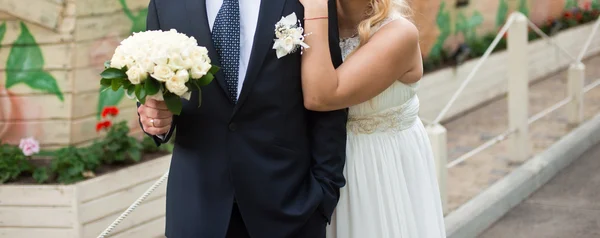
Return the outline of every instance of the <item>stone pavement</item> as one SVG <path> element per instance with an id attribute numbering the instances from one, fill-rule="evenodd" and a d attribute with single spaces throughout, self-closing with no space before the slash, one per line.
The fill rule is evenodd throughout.
<path id="1" fill-rule="evenodd" d="M 508 141 L 503 141 L 460 164 L 448 171 L 448 207 L 451 212 L 496 182 L 520 165 L 509 163 Z M 507 109 L 507 102 L 505 96 L 444 124 L 448 132 L 448 139 L 449 161 L 455 159 L 507 130 L 508 126 Z M 530 126 L 530 136 L 532 143 L 532 155 L 539 154 L 573 129 L 568 126 L 564 107 L 540 120 Z M 567 97 L 567 88 L 566 84 L 567 74 L 565 70 L 531 85 L 529 103 L 530 115 L 534 115 Z M 584 96 L 584 112 L 586 120 L 591 118 L 600 112 L 600 87 L 596 87 Z M 600 79 L 600 54 L 583 61 L 586 66 L 586 85 L 596 79 Z M 468 98 L 459 98 L 459 100 L 468 100 Z"/>
<path id="2" fill-rule="evenodd" d="M 511 211 L 479 237 L 484 238 L 531 238 L 535 237 L 552 238 L 600 238 L 600 144 L 585 154 L 543 186 L 528 199 Z"/>

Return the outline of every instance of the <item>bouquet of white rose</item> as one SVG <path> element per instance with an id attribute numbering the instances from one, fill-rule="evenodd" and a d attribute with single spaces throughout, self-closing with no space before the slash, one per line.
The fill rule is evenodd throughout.
<path id="1" fill-rule="evenodd" d="M 207 85 L 213 80 L 218 67 L 212 65 L 206 48 L 198 45 L 196 39 L 177 32 L 175 29 L 169 31 L 149 31 L 136 33 L 121 42 L 120 46 L 117 47 L 111 60 L 105 63 L 105 69 L 101 74 L 101 84 L 115 91 L 122 87 L 128 96 L 136 99 L 143 104 L 147 98 L 164 101 L 171 112 L 178 116 L 183 108 L 181 98 L 190 99 L 192 90 L 200 91 L 200 87 Z M 201 92 L 198 98 L 201 102 Z"/>

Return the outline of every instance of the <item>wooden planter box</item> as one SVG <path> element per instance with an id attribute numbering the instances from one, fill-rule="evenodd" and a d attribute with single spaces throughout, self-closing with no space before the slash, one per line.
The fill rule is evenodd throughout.
<path id="1" fill-rule="evenodd" d="M 172 156 L 168 155 L 160 158 L 123 169 L 72 185 L 0 185 L 0 238 L 95 238 L 140 196 L 148 188 L 167 171 Z M 147 238 L 164 237 L 166 182 L 150 195 L 144 203 L 139 207 L 114 230 L 110 237 L 119 238 Z"/>
<path id="2" fill-rule="evenodd" d="M 491 55 L 478 72 L 446 115 L 444 120 L 457 116 L 497 97 L 504 95 L 507 91 L 507 51 L 501 51 Z M 426 120 L 434 120 L 449 100 L 476 65 L 479 58 L 468 61 L 458 67 L 439 70 L 428 74 L 422 79 L 418 95 L 421 101 L 420 116 Z M 545 40 L 539 39 L 528 44 L 529 58 L 529 80 L 532 81 L 549 76 L 568 66 L 573 61 Z M 575 57 L 580 53 L 593 27 L 594 22 L 566 30 L 552 37 L 556 43 L 564 48 Z M 596 35 L 585 56 L 592 56 L 600 53 L 600 35 Z M 592 65 L 586 67 L 598 67 Z"/>

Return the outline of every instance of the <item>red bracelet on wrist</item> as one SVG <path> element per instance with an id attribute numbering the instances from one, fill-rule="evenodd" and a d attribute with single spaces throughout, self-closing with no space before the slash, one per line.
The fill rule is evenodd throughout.
<path id="1" fill-rule="evenodd" d="M 328 16 L 321 16 L 317 17 L 307 18 L 305 16 L 304 20 L 306 21 L 307 20 L 313 20 L 324 19 L 328 19 Z"/>

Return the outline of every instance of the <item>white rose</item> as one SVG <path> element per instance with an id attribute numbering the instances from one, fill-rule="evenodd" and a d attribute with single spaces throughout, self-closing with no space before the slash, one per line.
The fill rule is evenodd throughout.
<path id="1" fill-rule="evenodd" d="M 209 63 L 208 66 L 209 66 L 208 68 L 206 67 L 207 63 L 204 63 L 200 62 L 196 64 L 192 68 L 190 72 L 193 79 L 199 79 L 206 75 L 208 71 L 212 67 Z"/>
<path id="2" fill-rule="evenodd" d="M 110 62 L 110 67 L 113 68 L 121 69 L 126 66 L 126 59 L 124 55 L 119 52 L 115 52 Z"/>
<path id="3" fill-rule="evenodd" d="M 185 93 L 189 91 L 189 90 L 185 84 L 186 82 L 179 79 L 181 78 L 177 77 L 173 76 L 175 77 L 172 77 L 166 81 L 166 86 L 167 90 L 179 96 L 183 96 Z"/>
<path id="4" fill-rule="evenodd" d="M 183 81 L 185 83 L 189 81 L 190 76 L 187 70 L 183 69 L 177 71 L 174 77 L 176 77 L 178 81 Z"/>
<path id="5" fill-rule="evenodd" d="M 204 47 L 193 47 L 190 51 L 190 58 L 195 62 L 199 62 L 197 61 L 203 60 L 208 57 L 207 56 L 208 52 L 206 48 Z"/>
<path id="6" fill-rule="evenodd" d="M 149 58 L 145 58 L 138 62 L 138 65 L 146 72 L 150 74 L 152 74 L 154 70 L 155 65 Z"/>
<path id="7" fill-rule="evenodd" d="M 171 68 L 166 65 L 156 65 L 154 68 L 153 72 L 151 75 L 152 77 L 161 82 L 165 82 L 173 77 L 175 74 Z"/>
<path id="8" fill-rule="evenodd" d="M 184 62 L 183 65 L 184 69 L 190 70 L 194 65 L 194 61 L 190 58 L 186 58 L 185 60 L 184 58 Z"/>
<path id="9" fill-rule="evenodd" d="M 179 54 L 173 53 L 171 54 L 170 54 L 168 62 L 169 68 L 170 66 L 173 71 L 176 71 L 184 68 L 185 63 L 183 59 Z"/>
<path id="10" fill-rule="evenodd" d="M 146 71 L 144 70 L 139 66 L 136 65 L 128 69 L 128 71 L 126 72 L 128 79 L 131 83 L 136 85 L 139 84 L 145 80 L 146 80 L 148 75 Z"/>

